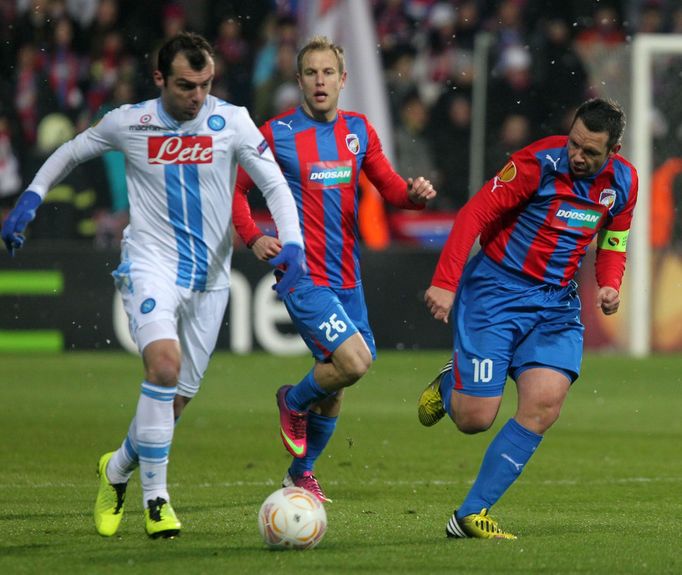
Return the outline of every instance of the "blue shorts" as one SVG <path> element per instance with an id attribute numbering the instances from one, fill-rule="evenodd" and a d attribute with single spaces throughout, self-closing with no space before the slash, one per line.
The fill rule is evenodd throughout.
<path id="1" fill-rule="evenodd" d="M 580 320 L 581 305 L 575 281 L 564 287 L 545 284 L 504 269 L 481 252 L 466 265 L 460 284 L 451 318 L 454 333 L 453 376 L 455 389 L 463 394 L 486 397 L 502 396 L 508 374 L 515 381 L 523 371 L 532 367 L 548 367 L 563 373 L 573 382 L 579 375 L 582 358 L 584 328 Z"/>
<path id="2" fill-rule="evenodd" d="M 299 333 L 317 360 L 324 361 L 344 342 L 355 333 L 360 333 L 368 346 L 373 359 L 376 359 L 376 347 L 373 334 L 369 325 L 367 310 L 362 286 L 350 289 L 333 289 L 329 287 L 309 284 L 298 284 L 294 291 L 285 296 L 284 303 Z"/>

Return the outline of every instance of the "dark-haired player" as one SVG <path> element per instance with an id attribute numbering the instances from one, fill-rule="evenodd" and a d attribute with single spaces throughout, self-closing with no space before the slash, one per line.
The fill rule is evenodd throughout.
<path id="1" fill-rule="evenodd" d="M 419 420 L 428 427 L 448 414 L 463 433 L 487 431 L 497 416 L 507 375 L 517 383 L 518 403 L 515 415 L 501 429 L 488 447 L 475 483 L 446 526 L 448 537 L 516 538 L 503 530 L 487 513 L 522 472 L 546 432 L 557 419 L 570 386 L 579 376 L 583 347 L 583 326 L 580 319 L 581 302 L 573 279 L 590 244 L 597 237 L 596 274 L 598 289 L 596 305 L 607 315 L 615 313 L 620 305 L 619 293 L 626 260 L 626 244 L 637 195 L 638 178 L 635 168 L 618 154 L 625 123 L 624 111 L 614 102 L 596 98 L 579 106 L 568 135 L 542 139 L 513 154 L 506 166 L 475 195 L 458 214 L 424 299 L 435 319 L 453 323 L 454 356 L 422 394 L 419 401 Z M 480 236 L 481 251 L 466 263 L 476 237 Z"/>
<path id="2" fill-rule="evenodd" d="M 131 333 L 141 353 L 145 373 L 135 415 L 119 450 L 102 455 L 98 464 L 100 483 L 94 513 L 95 525 L 99 534 L 110 537 L 117 532 L 123 513 L 126 489 L 130 476 L 139 464 L 147 535 L 154 537 L 171 537 L 179 534 L 181 525 L 171 505 L 167 485 L 167 468 L 175 421 L 198 390 L 217 340 L 229 293 L 232 246 L 231 221 L 232 197 L 238 162 L 258 184 L 275 219 L 284 247 L 272 264 L 285 264 L 286 272 L 276 289 L 283 294 L 304 271 L 302 241 L 296 209 L 289 189 L 267 145 L 246 111 L 209 95 L 215 71 L 211 46 L 200 36 L 184 32 L 166 42 L 160 50 L 154 80 L 161 93 L 159 98 L 114 109 L 95 125 L 59 148 L 44 164 L 3 225 L 2 237 L 11 254 L 24 242 L 23 231 L 48 191 L 76 165 L 109 150 L 120 150 L 126 155 L 126 174 L 130 205 L 130 223 L 124 232 L 121 264 L 113 274 L 130 322 Z"/>

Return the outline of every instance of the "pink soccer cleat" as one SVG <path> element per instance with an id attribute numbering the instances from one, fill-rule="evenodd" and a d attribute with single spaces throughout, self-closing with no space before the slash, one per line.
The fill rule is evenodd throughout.
<path id="1" fill-rule="evenodd" d="M 305 471 L 302 475 L 295 478 L 292 477 L 290 473 L 287 473 L 282 482 L 282 487 L 288 487 L 295 486 L 300 487 L 314 494 L 317 498 L 317 499 L 323 503 L 330 503 L 333 501 L 327 497 L 314 474 L 310 471 Z"/>
<path id="2" fill-rule="evenodd" d="M 294 411 L 288 408 L 285 399 L 287 392 L 294 386 L 286 385 L 279 388 L 276 395 L 280 418 L 280 434 L 285 447 L 295 458 L 301 458 L 305 456 L 307 451 L 307 440 L 306 436 L 307 418 L 307 413 L 302 413 Z"/>

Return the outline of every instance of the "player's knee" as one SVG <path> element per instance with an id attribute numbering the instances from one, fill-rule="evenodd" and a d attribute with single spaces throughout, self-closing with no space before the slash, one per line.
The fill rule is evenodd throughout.
<path id="1" fill-rule="evenodd" d="M 476 434 L 488 430 L 494 421 L 494 416 L 492 418 L 485 414 L 479 413 L 473 413 L 463 414 L 459 413 L 455 415 L 454 422 L 458 429 L 465 434 Z"/>
<path id="2" fill-rule="evenodd" d="M 501 396 L 485 397 L 481 397 L 453 392 L 451 407 L 452 418 L 460 431 L 467 434 L 475 434 L 488 430 L 496 419 L 501 402 Z"/>
<path id="3" fill-rule="evenodd" d="M 543 413 L 540 422 L 543 426 L 545 431 L 550 428 L 559 418 L 561 410 L 561 405 L 554 405 L 546 408 Z"/>
<path id="4" fill-rule="evenodd" d="M 515 417 L 520 424 L 534 432 L 540 434 L 544 434 L 559 418 L 561 409 L 561 405 L 542 405 L 529 412 L 520 412 Z"/>
<path id="5" fill-rule="evenodd" d="M 365 375 L 369 369 L 372 363 L 372 357 L 368 350 L 363 350 L 346 357 L 339 367 L 340 374 L 344 380 L 346 385 L 352 385 Z"/>
<path id="6" fill-rule="evenodd" d="M 146 375 L 147 381 L 156 385 L 168 387 L 173 387 L 177 385 L 180 371 L 180 359 L 172 354 L 158 354 L 147 364 Z"/>
<path id="7" fill-rule="evenodd" d="M 356 358 L 353 365 L 352 375 L 356 378 L 356 381 L 364 376 L 368 371 L 371 366 L 372 362 L 372 358 L 369 351 L 363 351 L 363 353 L 359 354 Z"/>
<path id="8" fill-rule="evenodd" d="M 181 364 L 181 354 L 179 346 L 176 341 L 166 339 L 152 342 L 145 347 L 143 351 L 143 359 L 145 367 L 145 377 L 151 384 L 167 387 L 176 387 L 179 376 Z"/>

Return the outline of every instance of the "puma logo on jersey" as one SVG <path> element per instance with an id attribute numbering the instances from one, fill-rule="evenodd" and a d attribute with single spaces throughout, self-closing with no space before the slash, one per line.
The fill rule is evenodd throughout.
<path id="1" fill-rule="evenodd" d="M 173 164 L 203 164 L 212 163 L 213 157 L 212 136 L 153 136 L 148 139 L 148 162 L 151 164 L 160 164 L 164 165 Z"/>
<path id="2" fill-rule="evenodd" d="M 495 190 L 498 188 L 500 188 L 502 187 L 502 183 L 500 183 L 500 181 L 499 176 L 495 176 L 493 180 L 493 186 L 491 190 L 491 193 L 496 191 Z"/>
<path id="3" fill-rule="evenodd" d="M 545 159 L 549 160 L 553 165 L 554 166 L 554 170 L 558 170 L 558 169 L 557 165 L 561 158 L 559 157 L 555 159 L 553 158 L 548 154 L 545 157 Z"/>
<path id="4" fill-rule="evenodd" d="M 278 120 L 277 123 L 277 125 L 281 125 L 285 126 L 290 129 L 288 130 L 293 130 L 292 126 L 293 120 L 290 120 L 288 123 L 280 120 Z"/>

